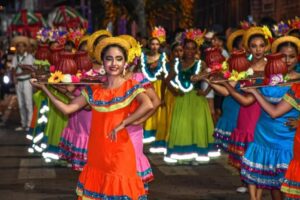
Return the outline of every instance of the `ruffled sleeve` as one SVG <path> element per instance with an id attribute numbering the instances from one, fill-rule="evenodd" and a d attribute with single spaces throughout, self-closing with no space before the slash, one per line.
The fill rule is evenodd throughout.
<path id="1" fill-rule="evenodd" d="M 293 84 L 291 88 L 288 91 L 283 98 L 285 101 L 292 105 L 295 109 L 300 110 L 300 84 Z"/>

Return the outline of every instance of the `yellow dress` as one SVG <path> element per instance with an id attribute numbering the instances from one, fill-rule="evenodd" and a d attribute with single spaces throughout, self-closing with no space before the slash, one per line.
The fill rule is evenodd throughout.
<path id="1" fill-rule="evenodd" d="M 161 88 L 162 80 L 159 79 L 165 69 L 166 61 L 166 54 L 162 53 L 157 61 L 150 63 L 147 62 L 147 56 L 143 54 L 142 53 L 141 59 L 142 71 L 145 77 L 151 82 L 158 97 L 161 98 Z M 156 133 L 159 125 L 159 121 L 160 123 L 165 123 L 167 122 L 160 122 L 162 119 L 162 111 L 161 107 L 159 107 L 154 115 L 148 119 L 145 123 L 144 128 L 144 137 L 143 141 L 144 143 L 148 143 L 153 142 L 156 138 Z M 155 65 L 155 67 L 152 66 Z"/>

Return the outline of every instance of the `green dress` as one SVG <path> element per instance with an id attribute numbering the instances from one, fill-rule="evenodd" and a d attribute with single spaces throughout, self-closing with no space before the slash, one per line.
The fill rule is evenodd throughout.
<path id="1" fill-rule="evenodd" d="M 177 75 L 174 82 L 176 83 L 178 87 L 185 94 L 182 96 L 177 96 L 175 99 L 171 122 L 169 139 L 167 145 L 167 157 L 179 160 L 192 160 L 204 156 L 208 158 L 208 152 L 214 147 L 213 129 L 214 131 L 213 123 L 207 99 L 203 96 L 198 96 L 193 84 L 190 81 L 191 76 L 198 74 L 201 70 L 201 61 L 196 61 L 193 65 L 183 70 L 181 63 L 177 62 L 174 67 Z"/>
<path id="2" fill-rule="evenodd" d="M 48 122 L 45 131 L 45 135 L 47 138 L 47 142 L 48 146 L 47 151 L 48 153 L 52 153 L 58 155 L 59 151 L 58 145 L 60 140 L 61 134 L 63 130 L 66 126 L 68 121 L 68 116 L 65 115 L 56 108 L 50 100 L 48 100 L 49 111 L 48 114 Z M 65 103 L 69 103 L 68 97 L 51 87 L 48 87 L 49 91 L 57 98 L 61 101 Z"/>

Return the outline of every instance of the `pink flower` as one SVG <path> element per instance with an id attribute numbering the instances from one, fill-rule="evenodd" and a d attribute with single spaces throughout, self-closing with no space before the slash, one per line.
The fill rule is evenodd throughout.
<path id="1" fill-rule="evenodd" d="M 228 79 L 231 75 L 232 74 L 228 71 L 227 70 L 224 74 L 224 78 Z"/>
<path id="2" fill-rule="evenodd" d="M 54 65 L 52 65 L 49 67 L 49 71 L 52 73 L 54 73 L 56 68 Z"/>
<path id="3" fill-rule="evenodd" d="M 79 83 L 80 82 L 80 78 L 74 75 L 72 75 L 71 80 L 72 78 L 72 83 Z"/>
<path id="4" fill-rule="evenodd" d="M 211 65 L 211 70 L 214 71 L 218 71 L 222 69 L 222 65 L 219 63 L 215 63 Z"/>

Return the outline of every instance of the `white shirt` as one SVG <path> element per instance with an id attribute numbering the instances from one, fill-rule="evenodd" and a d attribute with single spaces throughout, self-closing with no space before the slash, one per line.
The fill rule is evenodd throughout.
<path id="1" fill-rule="evenodd" d="M 31 65 L 33 67 L 34 60 L 35 60 L 33 56 L 32 55 L 25 52 L 23 56 L 17 54 L 13 56 L 12 61 L 12 69 L 13 67 L 16 71 L 16 73 L 22 73 L 23 71 L 20 66 L 19 68 L 18 65 Z M 17 77 L 17 79 L 24 79 L 29 78 L 32 76 L 29 74 L 25 74 L 27 75 L 22 75 Z"/>

